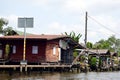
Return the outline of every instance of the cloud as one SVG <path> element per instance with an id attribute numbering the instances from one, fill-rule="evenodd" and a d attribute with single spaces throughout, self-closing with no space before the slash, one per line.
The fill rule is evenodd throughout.
<path id="1" fill-rule="evenodd" d="M 29 0 L 27 1 L 29 2 L 34 6 L 47 6 L 48 5 L 50 1 L 48 0 L 33 0 L 29 1 Z"/>
<path id="2" fill-rule="evenodd" d="M 66 29 L 67 27 L 68 26 L 58 23 L 60 22 L 51 22 L 53 23 L 48 24 L 48 29 L 49 31 L 47 32 L 54 34 L 58 34 L 59 33 L 60 34 L 62 32 L 66 32 L 64 31 L 68 29 Z"/>
<path id="3" fill-rule="evenodd" d="M 33 16 L 35 17 L 35 21 L 34 28 L 32 29 L 27 29 L 28 31 L 32 33 L 36 33 L 40 34 L 41 33 L 46 34 L 44 33 L 51 34 L 62 34 L 60 33 L 75 31 L 76 33 L 80 33 L 82 34 L 82 38 L 84 41 L 84 27 L 85 11 L 88 11 L 88 15 L 96 19 L 96 20 L 104 25 L 109 28 L 118 33 L 119 31 L 119 22 L 120 24 L 119 17 L 118 19 L 120 13 L 119 9 L 120 5 L 120 0 L 114 0 L 116 1 L 110 0 L 23 0 L 19 1 L 19 2 L 14 0 L 16 2 L 17 2 L 15 6 L 10 6 L 9 5 L 10 9 L 8 9 L 8 7 L 4 9 L 5 11 L 2 10 L 1 12 L 3 13 L 0 13 L 8 16 L 2 16 L 9 20 L 9 26 L 11 26 L 16 29 L 21 30 L 21 29 L 16 28 L 17 26 L 17 15 L 28 15 Z M 89 18 L 88 19 L 88 40 L 91 40 L 92 42 L 96 40 L 96 41 L 102 38 L 109 37 L 109 35 L 115 34 L 114 33 L 106 29 L 98 24 L 94 21 Z M 20 10 L 22 9 L 20 5 L 26 9 Z M 13 0 L 10 3 L 13 4 Z M 12 10 L 12 9 L 14 10 L 10 12 L 9 10 Z M 22 3 L 18 5 L 17 3 Z M 15 9 L 12 7 L 16 7 Z M 27 10 L 29 11 L 26 11 Z M 8 12 L 10 13 L 7 13 Z"/>
<path id="4" fill-rule="evenodd" d="M 68 9 L 69 10 L 73 10 L 71 11 L 75 10 L 73 11 L 78 10 L 85 9 L 86 8 L 84 0 L 65 0 L 64 3 L 64 8 Z"/>
<path id="5" fill-rule="evenodd" d="M 79 24 L 67 24 L 69 25 L 65 24 L 67 25 L 63 24 L 62 24 L 58 22 L 53 22 L 48 25 L 48 30 L 51 31 L 56 32 L 54 33 L 59 33 L 64 32 L 62 33 L 67 32 L 68 32 L 68 33 L 72 31 L 76 31 L 74 32 L 79 33 L 83 32 L 84 28 L 85 27 L 83 27 Z"/>
<path id="6" fill-rule="evenodd" d="M 95 8 L 95 6 L 93 5 L 95 5 L 100 1 L 102 0 L 65 0 L 63 1 L 64 5 L 63 3 L 63 9 L 67 10 L 68 12 L 68 10 L 72 12 L 73 11 L 77 12 L 78 11 L 83 11 L 84 12 L 89 10 L 89 8 Z"/>
<path id="7" fill-rule="evenodd" d="M 65 24 L 67 25 L 63 24 L 62 24 L 58 22 L 53 22 L 48 25 L 49 27 L 47 29 L 47 33 L 52 34 L 64 34 L 64 32 L 67 32 L 68 34 L 73 31 L 77 34 L 80 34 L 78 33 L 82 34 L 82 36 L 80 40 L 80 42 L 83 42 L 84 40 L 84 27 L 80 25 L 82 24 L 67 24 L 69 25 Z"/>
<path id="8" fill-rule="evenodd" d="M 90 15 L 89 19 L 88 17 L 90 25 L 93 25 L 94 29 L 97 30 L 99 29 L 97 28 L 102 29 L 103 29 L 104 32 L 107 32 L 108 35 L 108 32 L 110 36 L 111 35 L 117 33 L 117 32 L 116 28 L 120 27 L 118 25 L 119 21 L 118 23 L 113 17 L 108 15 L 109 16 L 103 15 L 96 15 L 98 16 L 93 16 L 91 17 Z M 92 29 L 92 28 L 91 27 L 91 29 Z M 102 31 L 102 30 L 101 29 L 101 31 Z"/>
<path id="9" fill-rule="evenodd" d="M 62 0 L 63 5 L 61 6 L 64 11 L 75 12 L 83 12 L 87 11 L 90 12 L 95 15 L 100 14 L 104 14 L 105 12 L 109 14 L 112 13 L 114 13 L 114 11 L 119 10 L 120 0 L 114 0 L 116 1 L 110 0 Z"/>

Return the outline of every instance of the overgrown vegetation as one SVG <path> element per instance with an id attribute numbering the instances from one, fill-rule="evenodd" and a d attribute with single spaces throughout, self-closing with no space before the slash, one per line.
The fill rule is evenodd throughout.
<path id="1" fill-rule="evenodd" d="M 96 69 L 96 61 L 97 61 L 96 57 L 91 57 L 90 61 L 89 62 L 90 67 L 92 70 Z"/>
<path id="2" fill-rule="evenodd" d="M 94 44 L 90 42 L 87 42 L 87 48 L 92 49 L 108 49 L 112 52 L 114 52 L 119 53 L 119 57 L 120 55 L 120 39 L 118 39 L 113 35 L 114 36 L 110 36 L 107 40 L 102 39 Z"/>
<path id="3" fill-rule="evenodd" d="M 17 35 L 17 31 L 16 33 L 12 28 L 12 27 L 7 26 L 8 25 L 8 20 L 3 18 L 0 18 L 0 33 L 6 36 L 9 35 Z M 8 27 L 6 28 L 2 28 L 5 26 L 6 26 Z"/>
<path id="4" fill-rule="evenodd" d="M 6 19 L 2 18 L 0 18 L 0 33 L 4 32 L 3 31 L 3 26 L 7 25 L 8 23 L 8 21 Z"/>
<path id="5" fill-rule="evenodd" d="M 79 43 L 79 39 L 81 38 L 82 34 L 78 33 L 80 34 L 77 34 L 73 31 L 68 34 L 66 31 L 64 34 L 71 37 L 75 42 Z"/>

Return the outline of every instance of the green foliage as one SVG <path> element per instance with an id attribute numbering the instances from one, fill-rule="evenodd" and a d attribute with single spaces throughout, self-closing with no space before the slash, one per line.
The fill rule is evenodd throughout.
<path id="1" fill-rule="evenodd" d="M 119 59 L 118 61 L 117 57 L 114 57 L 113 59 L 115 64 L 119 64 Z"/>
<path id="2" fill-rule="evenodd" d="M 4 29 L 3 30 L 3 26 L 8 24 L 8 20 L 4 19 L 5 18 L 0 18 L 0 33 L 2 33 L 6 36 L 7 35 L 13 35 L 18 34 L 11 28 L 13 27 L 8 27 Z"/>
<path id="3" fill-rule="evenodd" d="M 108 41 L 106 40 L 102 40 L 104 39 L 101 40 L 94 44 L 94 48 L 97 49 L 110 49 L 110 45 Z"/>
<path id="4" fill-rule="evenodd" d="M 87 48 L 92 49 L 93 48 L 93 44 L 91 42 L 87 42 Z"/>
<path id="5" fill-rule="evenodd" d="M 114 36 L 110 36 L 107 40 L 102 39 L 94 44 L 93 47 L 93 49 L 108 49 L 112 52 L 116 52 L 120 53 L 120 39 L 118 39 L 113 35 Z"/>
<path id="6" fill-rule="evenodd" d="M 85 61 L 85 57 L 86 56 L 82 55 L 81 54 L 80 59 L 81 62 Z"/>
<path id="7" fill-rule="evenodd" d="M 97 61 L 96 57 L 92 57 L 90 61 L 90 65 L 92 66 L 96 66 L 96 61 Z"/>
<path id="8" fill-rule="evenodd" d="M 108 41 L 110 45 L 114 45 L 116 43 L 116 39 L 114 35 L 110 37 L 109 37 L 107 41 Z"/>
<path id="9" fill-rule="evenodd" d="M 96 61 L 97 63 L 97 58 L 96 57 L 92 57 L 89 59 L 89 63 L 91 70 L 96 70 L 97 68 Z"/>
<path id="10" fill-rule="evenodd" d="M 78 43 L 79 43 L 79 39 L 81 38 L 82 34 L 79 33 L 77 36 L 76 34 L 73 30 L 72 33 L 71 31 L 69 35 L 66 31 L 65 34 L 65 35 L 69 36 L 75 41 Z"/>
<path id="11" fill-rule="evenodd" d="M 5 58 L 8 58 L 8 56 L 10 52 L 10 46 L 7 44 L 6 43 L 5 50 Z"/>
<path id="12" fill-rule="evenodd" d="M 77 57 L 78 56 L 78 52 L 76 51 L 74 51 L 73 54 L 74 57 Z"/>
<path id="13" fill-rule="evenodd" d="M 2 32 L 3 28 L 3 26 L 8 24 L 8 21 L 6 19 L 2 18 L 0 18 L 0 32 Z"/>
<path id="14" fill-rule="evenodd" d="M 16 33 L 12 28 L 13 27 L 8 27 L 4 29 L 3 32 L 5 36 L 8 35 L 17 35 L 17 31 Z"/>

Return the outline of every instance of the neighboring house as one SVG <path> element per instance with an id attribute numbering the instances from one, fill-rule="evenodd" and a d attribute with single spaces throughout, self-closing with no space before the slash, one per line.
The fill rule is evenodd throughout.
<path id="1" fill-rule="evenodd" d="M 103 68 L 109 67 L 113 64 L 110 63 L 112 63 L 111 56 L 111 54 L 109 50 L 107 49 L 94 49 L 96 50 L 92 49 L 94 50 L 88 50 L 88 54 L 91 56 L 98 58 L 102 61 L 99 62 L 101 62 L 100 67 L 105 67 Z"/>
<path id="2" fill-rule="evenodd" d="M 73 51 L 75 47 L 84 48 L 81 45 L 73 41 L 70 37 L 62 35 L 27 35 L 26 38 L 26 55 L 25 59 L 26 59 L 28 63 L 40 63 L 53 62 L 51 63 L 55 62 L 68 63 L 72 63 L 73 59 Z M 1 59 L 5 59 L 6 57 L 6 52 L 7 54 L 7 59 L 8 59 L 13 62 L 21 62 L 19 61 L 23 60 L 23 48 L 24 36 L 16 35 L 12 36 L 1 36 L 0 39 L 0 57 Z M 6 51 L 7 49 L 7 53 Z"/>
<path id="3" fill-rule="evenodd" d="M 110 56 L 111 54 L 109 50 L 107 49 L 90 49 L 88 50 L 89 54 L 90 55 L 94 55 L 94 56 L 98 55 L 103 56 Z"/>
<path id="4" fill-rule="evenodd" d="M 112 63 L 113 68 L 114 67 L 119 65 L 119 61 L 120 61 L 118 54 L 118 53 L 111 52 L 113 53 L 111 53 Z"/>

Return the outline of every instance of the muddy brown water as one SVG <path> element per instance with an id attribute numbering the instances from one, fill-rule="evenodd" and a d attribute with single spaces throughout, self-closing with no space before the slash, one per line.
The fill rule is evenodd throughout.
<path id="1" fill-rule="evenodd" d="M 54 72 L 50 73 L 51 72 L 38 73 L 40 72 L 33 72 L 28 74 L 22 73 L 22 74 L 15 72 L 11 74 L 13 75 L 8 74 L 10 73 L 4 72 L 0 72 L 0 80 L 120 80 L 120 71 L 116 72 L 95 72 L 81 73 L 77 73 L 73 72 L 75 73 L 69 72 L 70 73 L 64 72 L 65 73 L 61 72 L 63 73 Z"/>

